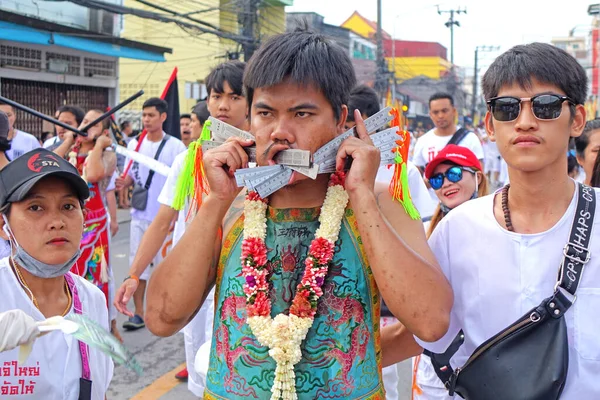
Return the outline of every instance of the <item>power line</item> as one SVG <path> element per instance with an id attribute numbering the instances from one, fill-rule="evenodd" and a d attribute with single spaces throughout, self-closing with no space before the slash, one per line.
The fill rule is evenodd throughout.
<path id="1" fill-rule="evenodd" d="M 130 14 L 141 18 L 150 19 L 166 23 L 174 23 L 182 27 L 196 30 L 200 32 L 212 34 L 227 39 L 232 40 L 240 44 L 253 43 L 254 39 L 251 37 L 247 37 L 233 34 L 217 29 L 219 30 L 205 28 L 196 24 L 185 22 L 162 14 L 135 8 L 121 6 L 103 2 L 98 0 L 67 0 L 73 3 L 85 7 L 104 10 L 117 14 Z"/>

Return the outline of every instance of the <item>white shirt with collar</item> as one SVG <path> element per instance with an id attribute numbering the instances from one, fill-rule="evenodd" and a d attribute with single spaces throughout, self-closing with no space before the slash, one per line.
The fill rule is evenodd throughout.
<path id="1" fill-rule="evenodd" d="M 23 131 L 15 129 L 15 134 L 11 142 L 11 149 L 6 152 L 7 156 L 11 161 L 28 152 L 37 148 L 40 148 L 41 146 L 38 140 L 32 135 Z"/>
<path id="2" fill-rule="evenodd" d="M 459 352 L 452 358 L 451 363 L 454 368 L 462 366 L 477 347 L 485 341 L 510 325 L 544 299 L 552 295 L 563 256 L 562 251 L 568 240 L 576 208 L 577 194 L 575 189 L 572 200 L 566 212 L 556 225 L 545 232 L 534 234 L 522 234 L 506 231 L 496 220 L 493 213 L 494 194 L 469 201 L 450 212 L 437 226 L 429 241 L 431 247 L 454 292 L 454 301 L 449 330 L 443 338 L 435 343 L 417 342 L 432 352 L 442 353 L 461 329 L 465 330 L 465 341 Z M 598 315 L 600 308 L 600 189 L 595 189 L 597 204 L 590 245 L 592 256 L 584 271 L 580 285 L 576 293 L 578 299 L 565 314 L 569 345 L 569 357 L 568 378 L 560 400 L 600 399 L 600 319 Z"/>
<path id="3" fill-rule="evenodd" d="M 77 400 L 79 393 L 79 381 L 82 375 L 82 364 L 78 341 L 71 336 L 55 331 L 38 338 L 33 345 L 32 351 L 25 363 L 18 365 L 19 349 L 0 353 L 0 398 L 10 400 L 15 399 L 22 400 Z M 20 285 L 8 262 L 8 258 L 0 259 L 0 312 L 16 309 L 21 309 L 38 321 L 46 319 L 36 307 Z M 108 330 L 108 315 L 105 297 L 99 289 L 81 277 L 72 274 L 82 305 L 83 314 Z M 113 361 L 106 355 L 93 347 L 89 347 L 89 362 L 92 384 L 92 400 L 104 400 L 113 374 Z M 72 307 L 70 313 L 74 312 Z"/>

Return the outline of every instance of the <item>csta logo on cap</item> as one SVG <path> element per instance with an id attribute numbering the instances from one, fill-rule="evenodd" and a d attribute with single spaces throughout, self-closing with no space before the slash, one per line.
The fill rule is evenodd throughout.
<path id="1" fill-rule="evenodd" d="M 53 167 L 60 168 L 60 166 L 57 158 L 50 154 L 44 154 L 40 159 L 40 152 L 30 157 L 27 163 L 28 168 L 32 171 L 37 173 L 42 171 L 43 168 L 49 167 Z"/>

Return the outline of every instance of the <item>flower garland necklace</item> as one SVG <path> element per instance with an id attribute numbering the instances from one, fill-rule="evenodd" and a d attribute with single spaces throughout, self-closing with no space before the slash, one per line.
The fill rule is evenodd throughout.
<path id="1" fill-rule="evenodd" d="M 242 271 L 245 281 L 243 288 L 246 298 L 247 322 L 260 344 L 269 348 L 269 355 L 277 362 L 271 400 L 297 400 L 294 367 L 302 358 L 301 345 L 313 323 L 318 301 L 323 294 L 322 287 L 335 251 L 334 247 L 337 240 L 348 199 L 348 195 L 344 188 L 344 172 L 335 172 L 331 177 L 319 219 L 320 225 L 310 246 L 305 262 L 304 274 L 298 286 L 288 315 L 279 314 L 272 320 L 271 315 L 271 304 L 269 293 L 266 240 L 267 222 L 267 200 L 262 198 L 255 192 L 248 192 L 244 205 L 244 238 L 242 244 Z"/>

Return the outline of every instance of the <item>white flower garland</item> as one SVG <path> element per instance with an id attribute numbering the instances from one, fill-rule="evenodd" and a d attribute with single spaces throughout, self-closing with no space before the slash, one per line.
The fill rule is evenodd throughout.
<path id="1" fill-rule="evenodd" d="M 337 240 L 348 199 L 348 195 L 343 187 L 343 177 L 333 175 L 319 218 L 320 225 L 317 230 L 306 261 L 305 276 L 298 287 L 310 287 L 310 289 L 298 289 L 289 315 L 279 314 L 274 318 L 270 317 L 271 310 L 268 290 L 267 269 L 255 261 L 265 257 L 266 248 L 265 244 L 267 224 L 266 216 L 267 204 L 254 194 L 246 199 L 244 206 L 244 238 L 242 262 L 246 282 L 243 287 L 247 297 L 247 322 L 260 344 L 269 348 L 269 355 L 277 362 L 271 400 L 297 400 L 294 366 L 302 359 L 301 345 L 313 323 L 316 310 L 316 302 L 323 293 L 321 287 L 324 281 L 328 265 L 333 255 L 334 244 Z M 261 291 L 267 293 L 267 300 L 263 294 L 261 301 L 256 303 L 257 296 Z M 303 316 L 295 315 L 299 309 Z"/>

